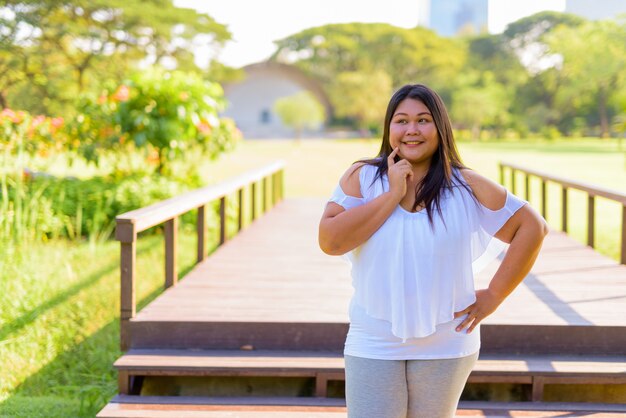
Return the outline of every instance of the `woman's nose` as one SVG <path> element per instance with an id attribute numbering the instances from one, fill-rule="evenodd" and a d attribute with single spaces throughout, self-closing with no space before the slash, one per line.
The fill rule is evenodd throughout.
<path id="1" fill-rule="evenodd" d="M 419 134 L 419 127 L 418 123 L 414 122 L 416 123 L 410 123 L 407 125 L 407 129 L 406 133 L 409 134 Z"/>

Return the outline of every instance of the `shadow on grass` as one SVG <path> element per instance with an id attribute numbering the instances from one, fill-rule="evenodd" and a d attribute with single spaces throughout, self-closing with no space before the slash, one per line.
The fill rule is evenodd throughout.
<path id="1" fill-rule="evenodd" d="M 43 417 L 47 418 L 92 417 L 117 393 L 117 373 L 113 367 L 113 363 L 121 354 L 119 346 L 119 315 L 86 339 L 62 353 L 35 374 L 31 376 L 18 386 L 12 394 L 0 404 L 0 417 Z M 45 310 L 57 305 L 82 289 L 98 281 L 102 276 L 119 266 L 115 265 L 95 273 L 48 302 L 19 318 L 19 328 L 26 326 Z M 139 310 L 147 305 L 163 292 L 163 288 L 159 286 L 137 304 Z M 181 269 L 181 278 L 196 266 L 191 265 Z M 10 333 L 17 328 L 14 321 L 8 328 Z"/>
<path id="2" fill-rule="evenodd" d="M 56 296 L 50 299 L 31 310 L 23 314 L 14 320 L 1 327 L 0 328 L 0 341 L 5 340 L 10 334 L 18 331 L 35 321 L 39 316 L 61 304 L 77 294 L 82 290 L 97 283 L 101 279 L 120 267 L 116 264 L 111 264 L 91 274 L 84 279 L 76 283 Z"/>

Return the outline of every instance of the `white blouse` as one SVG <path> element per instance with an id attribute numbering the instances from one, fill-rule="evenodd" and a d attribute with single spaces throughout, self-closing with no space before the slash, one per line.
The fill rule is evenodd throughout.
<path id="1" fill-rule="evenodd" d="M 364 243 L 347 254 L 352 266 L 351 274 L 354 293 L 350 309 L 351 325 L 344 353 L 373 358 L 439 358 L 460 357 L 477 351 L 479 343 L 478 328 L 470 334 L 454 332 L 454 328 L 463 318 L 454 319 L 454 312 L 462 310 L 475 302 L 474 275 L 497 257 L 507 245 L 492 237 L 525 202 L 507 191 L 505 206 L 495 212 L 481 205 L 464 186 L 468 186 L 459 170 L 455 169 L 452 189 L 444 191 L 441 201 L 442 217 L 435 211 L 432 227 L 425 210 L 412 213 L 398 205 L 382 226 Z M 346 195 L 338 185 L 330 200 L 349 210 L 372 200 L 390 189 L 386 175 L 374 182 L 377 166 L 363 165 L 359 174 L 361 198 Z"/>

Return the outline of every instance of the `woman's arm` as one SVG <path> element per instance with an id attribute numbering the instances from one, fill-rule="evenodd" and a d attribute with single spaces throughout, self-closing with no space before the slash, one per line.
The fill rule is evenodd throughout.
<path id="1" fill-rule="evenodd" d="M 466 328 L 469 334 L 484 318 L 493 313 L 506 297 L 517 287 L 530 271 L 537 257 L 544 238 L 548 231 L 548 227 L 544 219 L 529 205 L 523 205 L 505 224 L 496 234 L 495 237 L 510 244 L 505 256 L 487 288 L 476 291 L 476 302 L 462 311 L 455 313 L 456 317 L 467 314 L 467 318 L 457 327 L 457 332 Z M 462 173 L 480 203 L 492 210 L 501 209 L 506 199 L 506 190 L 501 186 L 470 170 L 463 170 Z"/>
<path id="2" fill-rule="evenodd" d="M 393 160 L 398 150 L 394 150 L 388 160 L 390 164 L 388 172 L 390 190 L 382 194 L 368 203 L 353 208 L 347 211 L 341 206 L 332 202 L 328 203 L 320 221 L 318 238 L 320 247 L 327 255 L 341 255 L 352 250 L 367 241 L 383 224 L 395 209 L 406 193 L 406 179 L 413 175 L 410 164 L 404 159 L 395 164 Z M 355 164 L 344 174 L 340 181 L 340 186 L 347 195 L 361 197 L 359 176 L 358 174 L 363 164 Z"/>

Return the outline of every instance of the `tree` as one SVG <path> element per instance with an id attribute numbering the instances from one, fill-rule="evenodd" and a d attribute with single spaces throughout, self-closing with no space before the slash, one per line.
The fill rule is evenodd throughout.
<path id="1" fill-rule="evenodd" d="M 486 72 L 479 78 L 474 77 L 475 81 L 459 87 L 453 92 L 451 112 L 454 123 L 464 125 L 470 128 L 473 141 L 479 139 L 481 130 L 484 125 L 489 124 L 499 125 L 503 123 L 502 119 L 506 119 L 506 115 L 508 115 L 508 96 L 504 87 L 496 81 L 492 73 Z M 469 82 L 472 77 L 468 77 Z"/>
<path id="2" fill-rule="evenodd" d="M 456 41 L 440 37 L 430 30 L 423 28 L 404 29 L 387 24 L 369 23 L 351 23 L 349 24 L 330 24 L 305 30 L 276 42 L 277 50 L 271 59 L 294 64 L 326 85 L 330 84 L 339 73 L 360 71 L 370 73 L 377 71 L 385 71 L 391 78 L 393 87 L 398 87 L 405 84 L 419 82 L 433 84 L 445 81 L 461 68 L 465 58 L 463 45 Z"/>
<path id="3" fill-rule="evenodd" d="M 547 42 L 552 53 L 558 54 L 563 58 L 562 70 L 566 83 L 560 92 L 562 102 L 568 102 L 574 100 L 590 100 L 596 104 L 602 137 L 608 137 L 610 133 L 610 107 L 614 99 L 623 91 L 626 78 L 626 24 L 613 21 L 592 21 L 575 28 L 559 27 L 547 37 Z"/>
<path id="4" fill-rule="evenodd" d="M 316 129 L 325 121 L 325 111 L 323 107 L 309 91 L 302 91 L 293 95 L 284 97 L 277 100 L 274 104 L 274 112 L 280 116 L 282 123 L 294 129 L 296 134 L 296 139 L 300 139 L 303 129 Z"/>
<path id="5" fill-rule="evenodd" d="M 503 47 L 517 58 L 510 62 L 522 67 L 526 75 L 525 81 L 516 85 L 514 91 L 511 91 L 509 82 L 505 84 L 511 95 L 517 98 L 512 105 L 512 113 L 517 116 L 520 124 L 527 126 L 532 130 L 541 130 L 548 126 L 560 125 L 561 129 L 565 129 L 575 113 L 575 103 L 557 103 L 557 95 L 564 81 L 560 66 L 560 58 L 551 52 L 545 40 L 548 35 L 557 28 L 563 26 L 575 28 L 582 24 L 586 20 L 573 14 L 550 11 L 544 11 L 518 20 L 509 24 L 502 35 Z M 529 113 L 534 116 L 529 118 Z"/>
<path id="6" fill-rule="evenodd" d="M 362 129 L 368 129 L 375 125 L 382 125 L 388 100 L 392 92 L 391 79 L 385 72 L 377 71 L 373 73 L 355 72 L 343 72 L 338 74 L 330 89 L 331 96 L 336 116 L 354 118 L 357 122 L 358 127 Z"/>
<path id="7" fill-rule="evenodd" d="M 194 10 L 175 7 L 172 0 L 53 0 L 23 1 L 7 0 L 6 6 L 2 9 L 4 18 L 0 22 L 0 68 L 8 65 L 7 54 L 17 60 L 17 67 L 24 82 L 13 90 L 18 97 L 25 92 L 35 95 L 43 107 L 38 111 L 48 111 L 51 103 L 71 102 L 76 95 L 99 85 L 111 76 L 119 82 L 129 70 L 140 62 L 153 62 L 158 64 L 198 70 L 193 63 L 192 51 L 198 42 L 218 47 L 231 37 L 224 25 L 217 23 L 208 15 L 199 13 Z"/>

